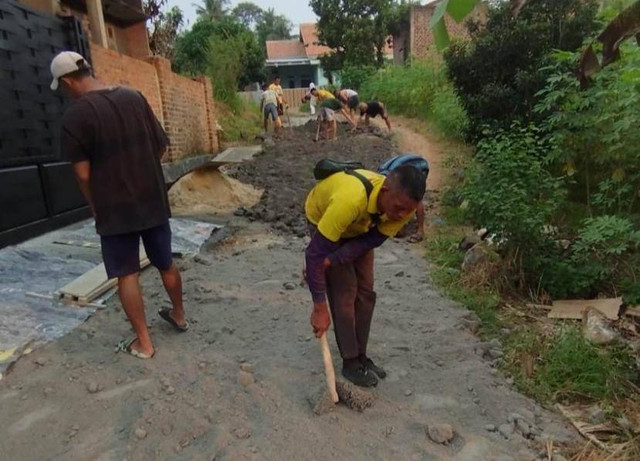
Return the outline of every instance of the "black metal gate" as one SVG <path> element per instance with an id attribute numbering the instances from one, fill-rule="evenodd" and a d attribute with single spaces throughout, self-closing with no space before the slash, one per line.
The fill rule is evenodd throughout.
<path id="1" fill-rule="evenodd" d="M 49 69 L 51 59 L 62 50 L 75 50 L 90 59 L 88 42 L 77 19 L 51 17 L 11 0 L 0 0 L 0 248 L 89 216 L 88 208 L 77 187 L 70 164 L 63 161 L 60 149 L 60 122 L 64 109 L 70 103 L 64 95 L 50 91 L 51 76 Z"/>

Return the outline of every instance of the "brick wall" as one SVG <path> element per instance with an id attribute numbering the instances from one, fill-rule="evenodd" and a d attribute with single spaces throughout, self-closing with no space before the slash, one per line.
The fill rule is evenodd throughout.
<path id="1" fill-rule="evenodd" d="M 91 52 L 92 60 L 95 76 L 102 81 L 109 84 L 115 84 L 127 86 L 141 91 L 149 102 L 159 120 L 163 123 L 163 115 L 161 95 L 159 88 L 158 79 L 155 68 L 153 64 L 124 55 L 112 50 L 106 49 L 95 44 L 91 44 Z"/>
<path id="2" fill-rule="evenodd" d="M 53 15 L 58 11 L 59 6 L 57 0 L 19 0 L 20 2 L 25 4 L 30 7 L 41 12 L 46 13 Z"/>
<path id="3" fill-rule="evenodd" d="M 139 59 L 145 59 L 151 55 L 146 27 L 145 23 L 139 23 L 127 28 L 121 29 L 121 33 L 124 35 L 127 45 L 128 50 L 126 54 Z"/>
<path id="4" fill-rule="evenodd" d="M 144 61 L 92 44 L 92 57 L 95 76 L 107 84 L 120 84 L 139 90 L 144 94 L 170 138 L 171 146 L 163 161 L 170 162 L 189 156 L 216 152 L 219 148 L 217 134 L 217 122 L 211 82 L 204 78 L 191 79 L 180 76 L 172 72 L 170 62 L 162 57 L 152 57 Z"/>
<path id="5" fill-rule="evenodd" d="M 172 72 L 170 62 L 164 58 L 154 57 L 149 60 L 154 64 L 158 77 L 163 109 L 164 127 L 171 140 L 171 144 L 168 161 L 174 161 L 192 153 L 214 152 L 218 149 L 213 104 L 213 99 L 208 97 L 207 93 L 212 94 L 212 89 L 202 81 L 189 79 L 178 75 Z"/>
<path id="6" fill-rule="evenodd" d="M 436 5 L 431 4 L 423 6 L 417 5 L 412 7 L 411 11 L 410 32 L 410 38 L 409 42 L 410 50 L 412 56 L 419 59 L 431 56 L 437 51 L 432 31 L 429 27 L 429 22 Z M 464 22 L 458 23 L 447 14 L 445 14 L 445 22 L 450 37 L 469 38 L 468 32 Z M 487 15 L 483 6 L 479 5 L 471 14 L 470 18 L 477 20 Z"/>

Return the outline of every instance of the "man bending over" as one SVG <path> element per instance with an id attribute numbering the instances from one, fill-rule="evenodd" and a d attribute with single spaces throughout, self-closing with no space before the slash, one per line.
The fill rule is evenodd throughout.
<path id="1" fill-rule="evenodd" d="M 315 334 L 319 337 L 327 331 L 330 325 L 329 310 L 333 319 L 336 339 L 343 362 L 342 373 L 345 378 L 359 386 L 368 387 L 377 385 L 379 379 L 386 377 L 386 372 L 367 356 L 367 346 L 376 298 L 374 290 L 374 250 L 404 227 L 420 205 L 425 191 L 425 177 L 419 170 L 411 166 L 402 166 L 392 171 L 387 177 L 367 170 L 353 170 L 336 173 L 317 183 L 306 198 L 305 211 L 312 230 L 312 238 L 306 250 L 306 275 L 313 301 L 313 308 L 310 321 Z"/>

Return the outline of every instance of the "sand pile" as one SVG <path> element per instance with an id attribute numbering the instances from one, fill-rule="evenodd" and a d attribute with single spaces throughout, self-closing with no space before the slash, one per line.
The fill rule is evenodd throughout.
<path id="1" fill-rule="evenodd" d="M 186 175 L 177 182 L 169 191 L 169 199 L 172 211 L 180 213 L 209 214 L 219 214 L 230 213 L 241 207 L 252 207 L 259 202 L 263 192 L 226 175 L 215 168 L 201 168 Z"/>

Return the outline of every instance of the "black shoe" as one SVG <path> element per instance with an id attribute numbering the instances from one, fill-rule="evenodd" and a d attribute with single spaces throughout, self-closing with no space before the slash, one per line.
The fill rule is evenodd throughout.
<path id="1" fill-rule="evenodd" d="M 375 374 L 378 378 L 382 379 L 386 378 L 387 374 L 385 370 L 382 368 L 376 365 L 370 358 L 366 357 L 364 357 L 361 361 L 362 365 L 369 371 Z"/>
<path id="2" fill-rule="evenodd" d="M 348 380 L 354 384 L 358 386 L 368 388 L 377 386 L 378 380 L 374 374 L 369 372 L 364 366 L 351 367 L 342 367 L 342 375 Z"/>

